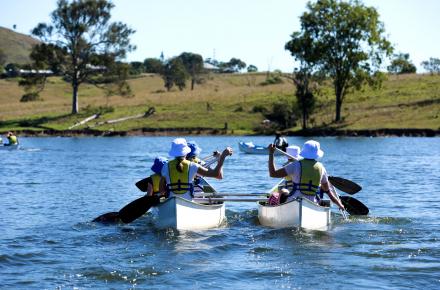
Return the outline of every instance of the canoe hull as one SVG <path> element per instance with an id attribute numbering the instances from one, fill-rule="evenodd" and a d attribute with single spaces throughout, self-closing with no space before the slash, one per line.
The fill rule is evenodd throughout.
<path id="1" fill-rule="evenodd" d="M 327 230 L 331 223 L 331 216 L 330 207 L 326 207 L 320 206 L 306 199 L 300 198 L 277 206 L 264 205 L 259 202 L 258 209 L 258 218 L 261 225 L 273 228 L 285 228 L 294 227 L 312 230 Z"/>
<path id="2" fill-rule="evenodd" d="M 267 147 L 256 145 L 251 145 L 244 142 L 239 142 L 239 148 L 241 152 L 249 154 L 255 154 L 268 155 L 269 153 L 269 151 Z M 280 153 L 276 151 L 275 154 L 276 155 L 280 155 Z"/>
<path id="3" fill-rule="evenodd" d="M 158 217 L 155 225 L 159 228 L 173 228 L 179 230 L 201 230 L 215 228 L 221 225 L 225 219 L 225 204 L 223 203 L 208 205 L 210 204 L 203 204 L 197 203 L 178 197 L 173 197 L 166 200 L 158 206 Z"/>

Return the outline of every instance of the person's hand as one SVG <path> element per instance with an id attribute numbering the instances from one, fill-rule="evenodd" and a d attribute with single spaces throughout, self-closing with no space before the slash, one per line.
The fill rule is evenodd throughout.
<path id="1" fill-rule="evenodd" d="M 270 144 L 268 147 L 269 151 L 269 154 L 274 154 L 276 146 L 274 144 Z"/>
<path id="2" fill-rule="evenodd" d="M 231 156 L 233 152 L 232 148 L 230 147 L 226 147 L 222 153 L 222 157 L 225 158 L 227 156 Z"/>
<path id="3" fill-rule="evenodd" d="M 216 151 L 213 152 L 213 156 L 216 157 L 218 157 L 220 154 L 220 152 L 216 150 Z"/>

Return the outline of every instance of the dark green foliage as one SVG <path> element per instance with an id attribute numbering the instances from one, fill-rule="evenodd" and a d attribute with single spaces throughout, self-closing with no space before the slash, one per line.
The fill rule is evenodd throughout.
<path id="1" fill-rule="evenodd" d="M 132 61 L 134 62 L 130 62 L 130 67 L 129 74 L 132 75 L 138 75 L 144 72 L 144 64 L 142 62 L 136 61 Z"/>
<path id="2" fill-rule="evenodd" d="M 296 125 L 297 117 L 295 116 L 297 111 L 296 106 L 287 100 L 280 100 L 272 104 L 272 111 L 265 114 L 266 117 L 271 121 L 277 123 L 280 129 L 286 129 Z"/>
<path id="3" fill-rule="evenodd" d="M 152 58 L 148 58 L 144 60 L 144 71 L 147 73 L 151 73 L 162 74 L 164 67 L 164 65 L 160 59 Z"/>
<path id="4" fill-rule="evenodd" d="M 229 73 L 238 72 L 245 68 L 246 68 L 246 63 L 241 60 L 237 58 L 231 58 L 229 62 L 224 62 L 218 63 L 219 69 L 220 67 L 221 72 L 225 73 Z"/>
<path id="5" fill-rule="evenodd" d="M 379 19 L 379 14 L 375 8 L 364 6 L 360 1 L 352 0 L 347 1 L 327 0 L 321 0 L 307 3 L 308 11 L 304 12 L 300 18 L 301 24 L 301 31 L 292 33 L 290 41 L 286 43 L 285 48 L 290 51 L 292 55 L 296 60 L 306 64 L 313 71 L 317 71 L 333 80 L 333 85 L 336 98 L 336 112 L 335 121 L 341 121 L 341 109 L 344 98 L 351 89 L 358 89 L 363 84 L 369 84 L 376 75 L 375 72 L 379 70 L 384 58 L 389 56 L 392 52 L 392 46 L 385 36 L 384 24 Z"/>
<path id="6" fill-rule="evenodd" d="M 393 74 L 399 74 L 416 73 L 416 68 L 414 64 L 410 61 L 410 57 L 408 53 L 398 53 L 400 54 L 395 54 L 394 57 L 391 62 L 390 66 L 387 67 L 388 71 Z"/>
<path id="7" fill-rule="evenodd" d="M 175 84 L 179 89 L 179 90 L 183 90 L 186 86 L 186 81 L 188 77 L 188 74 L 182 61 L 181 58 L 176 57 L 171 59 L 165 64 L 164 71 L 162 77 L 164 80 L 164 85 L 169 92 Z"/>
<path id="8" fill-rule="evenodd" d="M 272 74 L 268 76 L 265 81 L 264 81 L 259 84 L 263 86 L 267 85 L 271 85 L 283 83 L 283 81 L 280 75 L 274 75 Z"/>
<path id="9" fill-rule="evenodd" d="M 178 57 L 182 62 L 185 69 L 190 76 L 191 78 L 191 90 L 195 89 L 194 88 L 195 83 L 200 79 L 200 76 L 203 72 L 203 59 L 201 55 L 188 52 L 183 52 L 183 53 L 178 56 Z"/>
<path id="10" fill-rule="evenodd" d="M 261 105 L 255 105 L 252 109 L 252 113 L 262 113 L 264 114 L 268 112 L 267 108 L 265 106 Z"/>
<path id="11" fill-rule="evenodd" d="M 423 61 L 421 64 L 424 68 L 424 69 L 428 71 L 431 75 L 435 73 L 440 74 L 440 59 L 438 58 L 431 58 L 427 61 Z"/>
<path id="12" fill-rule="evenodd" d="M 39 93 L 35 92 L 30 92 L 32 93 L 27 93 L 25 94 L 21 97 L 20 102 L 26 102 L 39 100 Z"/>
<path id="13" fill-rule="evenodd" d="M 53 67 L 71 83 L 73 89 L 72 98 L 72 114 L 78 113 L 78 90 L 81 84 L 86 81 L 93 82 L 93 76 L 99 74 L 110 75 L 115 74 L 120 83 L 114 86 L 128 92 L 125 80 L 128 72 L 119 62 L 129 52 L 136 48 L 130 44 L 129 38 L 134 31 L 121 22 L 110 22 L 111 12 L 115 5 L 106 0 L 79 0 L 71 2 L 64 0 L 58 0 L 56 9 L 51 13 L 51 24 L 41 23 L 31 32 L 45 42 L 44 44 L 36 45 L 33 51 L 32 57 L 37 67 Z M 56 62 L 51 62 L 53 57 Z"/>
<path id="14" fill-rule="evenodd" d="M 299 110 L 302 116 L 302 129 L 307 129 L 307 122 L 310 116 L 313 112 L 315 108 L 315 104 L 316 100 L 312 88 L 311 89 L 312 76 L 311 72 L 305 67 L 295 72 L 293 78 L 292 78 L 296 87 L 296 91 L 295 95 L 296 97 Z"/>
<path id="15" fill-rule="evenodd" d="M 250 65 L 247 67 L 247 71 L 251 73 L 254 72 L 258 72 L 258 68 L 254 65 Z"/>

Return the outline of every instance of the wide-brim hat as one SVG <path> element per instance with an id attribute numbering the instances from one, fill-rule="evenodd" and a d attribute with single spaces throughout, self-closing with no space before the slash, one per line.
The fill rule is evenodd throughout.
<path id="1" fill-rule="evenodd" d="M 191 150 L 189 146 L 188 147 L 186 140 L 183 138 L 177 138 L 173 140 L 171 144 L 171 148 L 168 154 L 169 154 L 170 157 L 183 157 L 192 151 Z"/>
<path id="2" fill-rule="evenodd" d="M 286 148 L 286 153 L 290 155 L 296 159 L 300 158 L 300 152 L 301 150 L 299 146 L 291 145 Z"/>
<path id="3" fill-rule="evenodd" d="M 153 164 L 151 168 L 152 171 L 158 174 L 160 174 L 162 169 L 163 165 L 168 162 L 168 159 L 163 157 L 156 157 Z"/>
<path id="4" fill-rule="evenodd" d="M 187 155 L 190 156 L 196 156 L 200 155 L 200 154 L 202 150 L 195 141 L 189 141 L 187 144 L 191 150 L 191 152 Z"/>
<path id="5" fill-rule="evenodd" d="M 300 156 L 306 159 L 317 159 L 323 157 L 324 153 L 320 148 L 320 143 L 316 141 L 312 140 L 310 140 L 305 142 L 302 149 L 300 153 Z"/>

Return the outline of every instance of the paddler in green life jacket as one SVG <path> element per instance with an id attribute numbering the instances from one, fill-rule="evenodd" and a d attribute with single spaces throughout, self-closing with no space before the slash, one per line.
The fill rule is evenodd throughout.
<path id="1" fill-rule="evenodd" d="M 271 205 L 278 205 L 283 203 L 286 202 L 290 192 L 289 191 L 288 189 L 292 187 L 293 185 L 292 177 L 288 175 L 283 179 L 285 179 L 285 183 L 280 186 L 284 187 L 277 191 L 272 193 L 268 200 L 268 204 Z M 299 154 L 301 149 L 300 148 L 300 147 L 295 145 L 291 145 L 286 148 L 286 153 L 294 158 L 289 157 L 287 161 L 284 165 L 285 166 L 291 163 L 296 162 L 301 158 Z"/>
<path id="2" fill-rule="evenodd" d="M 7 134 L 8 144 L 5 144 L 5 146 L 18 145 L 18 139 L 12 132 L 8 132 Z"/>
<path id="3" fill-rule="evenodd" d="M 340 201 L 336 197 L 334 192 L 330 190 L 329 182 L 327 173 L 322 163 L 318 162 L 317 159 L 322 157 L 324 153 L 320 148 L 320 143 L 314 140 L 310 140 L 305 142 L 300 153 L 301 160 L 288 164 L 280 169 L 276 169 L 274 162 L 275 145 L 269 145 L 269 171 L 270 177 L 279 178 L 284 178 L 288 176 L 292 179 L 292 185 L 288 188 L 289 194 L 287 201 L 293 200 L 298 197 L 306 198 L 316 203 L 319 203 L 320 199 L 319 195 L 321 191 L 326 193 L 334 203 L 344 210 L 344 207 Z"/>
<path id="4" fill-rule="evenodd" d="M 166 191 L 168 196 L 169 197 L 178 196 L 190 200 L 192 199 L 194 190 L 194 178 L 198 175 L 205 177 L 213 177 L 219 179 L 223 179 L 223 173 L 222 169 L 224 161 L 226 157 L 232 155 L 232 149 L 229 147 L 225 148 L 220 156 L 215 168 L 206 168 L 201 165 L 186 159 L 186 157 L 191 151 L 191 149 L 184 138 L 175 138 L 171 144 L 171 148 L 169 152 L 169 156 L 175 158 L 163 166 L 161 173 L 164 178 L 161 180 L 161 191 Z"/>

